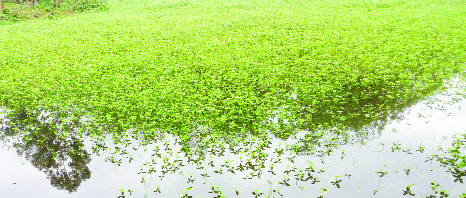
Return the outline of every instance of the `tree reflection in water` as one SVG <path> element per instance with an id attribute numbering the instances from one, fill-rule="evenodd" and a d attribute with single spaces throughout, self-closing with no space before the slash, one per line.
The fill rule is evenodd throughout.
<path id="1" fill-rule="evenodd" d="M 85 150 L 83 140 L 77 136 L 71 123 L 62 121 L 56 116 L 44 116 L 43 112 L 41 116 L 37 116 L 29 115 L 25 112 L 20 112 L 8 120 L 4 120 L 5 124 L 0 129 L 5 137 L 1 139 L 5 142 L 10 141 L 12 146 L 16 149 L 18 155 L 25 157 L 36 168 L 46 173 L 48 178 L 53 186 L 61 190 L 66 190 L 69 192 L 75 192 L 83 181 L 90 178 L 91 174 L 88 165 L 91 160 L 89 153 Z"/>

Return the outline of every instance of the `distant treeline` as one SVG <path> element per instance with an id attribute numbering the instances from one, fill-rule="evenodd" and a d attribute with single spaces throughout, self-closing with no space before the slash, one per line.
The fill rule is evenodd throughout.
<path id="1" fill-rule="evenodd" d="M 56 7 L 60 7 L 61 1 L 62 0 L 3 0 L 3 2 L 7 2 L 19 4 L 27 4 L 28 7 L 33 7 L 37 6 L 39 2 L 52 2 L 54 3 Z"/>
<path id="2" fill-rule="evenodd" d="M 80 11 L 87 10 L 95 8 L 99 8 L 106 7 L 107 0 L 0 0 L 0 10 L 5 7 L 4 6 L 4 2 L 5 3 L 26 4 L 26 7 L 35 7 L 43 5 L 56 7 L 59 8 L 63 6 L 70 7 L 75 11 Z"/>

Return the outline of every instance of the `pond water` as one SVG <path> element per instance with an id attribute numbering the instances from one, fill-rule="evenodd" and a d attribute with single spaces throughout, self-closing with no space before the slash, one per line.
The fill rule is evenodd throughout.
<path id="1" fill-rule="evenodd" d="M 128 137 L 115 143 L 112 138 L 80 137 L 56 132 L 78 130 L 78 126 L 63 124 L 52 127 L 47 124 L 55 120 L 47 113 L 42 113 L 41 117 L 30 119 L 25 114 L 9 119 L 2 113 L 1 137 L 3 145 L 0 149 L 0 198 L 39 197 L 223 197 L 367 197 L 371 196 L 388 197 L 412 196 L 419 197 L 439 197 L 446 192 L 452 197 L 466 193 L 464 160 L 466 136 L 466 100 L 460 100 L 456 92 L 465 87 L 448 90 L 409 106 L 389 119 L 376 121 L 357 130 L 346 129 L 343 134 L 340 129 L 319 131 L 299 131 L 285 140 L 272 135 L 247 137 L 248 141 L 238 142 L 209 135 L 208 129 L 200 127 L 194 133 L 207 133 L 203 138 L 194 138 L 182 145 L 176 136 L 160 132 L 153 140 L 144 140 L 128 130 Z M 13 118 L 35 122 L 36 127 L 6 126 Z"/>

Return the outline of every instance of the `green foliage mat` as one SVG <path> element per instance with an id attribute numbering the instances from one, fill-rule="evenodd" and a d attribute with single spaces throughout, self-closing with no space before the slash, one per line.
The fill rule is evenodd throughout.
<path id="1" fill-rule="evenodd" d="M 465 69 L 466 55 L 465 37 L 466 1 L 454 0 L 358 0 L 272 1 L 268 0 L 248 1 L 197 0 L 169 1 L 127 1 L 110 1 L 109 11 L 82 14 L 55 20 L 35 20 L 0 26 L 0 104 L 15 112 L 42 109 L 58 113 L 72 110 L 89 114 L 97 126 L 116 133 L 132 128 L 143 130 L 160 129 L 184 134 L 200 126 L 225 134 L 261 131 L 266 128 L 284 139 L 296 130 L 358 122 L 364 125 L 385 116 L 418 98 L 427 96 L 442 85 L 442 81 Z"/>

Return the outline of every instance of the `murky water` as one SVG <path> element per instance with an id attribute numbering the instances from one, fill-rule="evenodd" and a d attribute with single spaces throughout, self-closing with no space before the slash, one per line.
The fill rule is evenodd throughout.
<path id="1" fill-rule="evenodd" d="M 466 186 L 463 180 L 466 173 L 465 168 L 447 164 L 447 159 L 451 158 L 451 149 L 455 148 L 456 143 L 466 140 L 463 136 L 459 137 L 461 141 L 455 141 L 454 134 L 466 134 L 466 100 L 453 102 L 457 96 L 443 93 L 410 107 L 406 107 L 406 111 L 388 122 L 375 123 L 358 131 L 347 131 L 341 134 L 328 132 L 324 134 L 306 131 L 300 132 L 294 137 L 284 140 L 270 136 L 265 139 L 251 137 L 250 142 L 243 142 L 242 146 L 230 146 L 209 135 L 202 139 L 193 139 L 189 144 L 190 151 L 185 151 L 186 147 L 178 143 L 178 139 L 171 135 L 165 134 L 149 142 L 138 141 L 130 137 L 117 145 L 111 139 L 86 137 L 62 136 L 49 128 L 28 129 L 27 133 L 19 132 L 24 129 L 1 126 L 2 132 L 3 146 L 0 150 L 0 198 L 16 197 L 211 197 L 367 197 L 372 196 L 389 197 L 412 196 L 419 197 L 436 196 L 440 197 L 441 190 L 445 190 L 453 197 L 466 192 Z M 466 154 L 464 147 L 459 148 L 460 157 L 454 157 L 456 165 L 461 163 L 461 157 Z M 52 119 L 43 117 L 41 126 L 46 126 Z M 213 140 L 217 146 L 204 146 Z M 1 117 L 4 123 L 8 121 L 6 117 Z"/>

